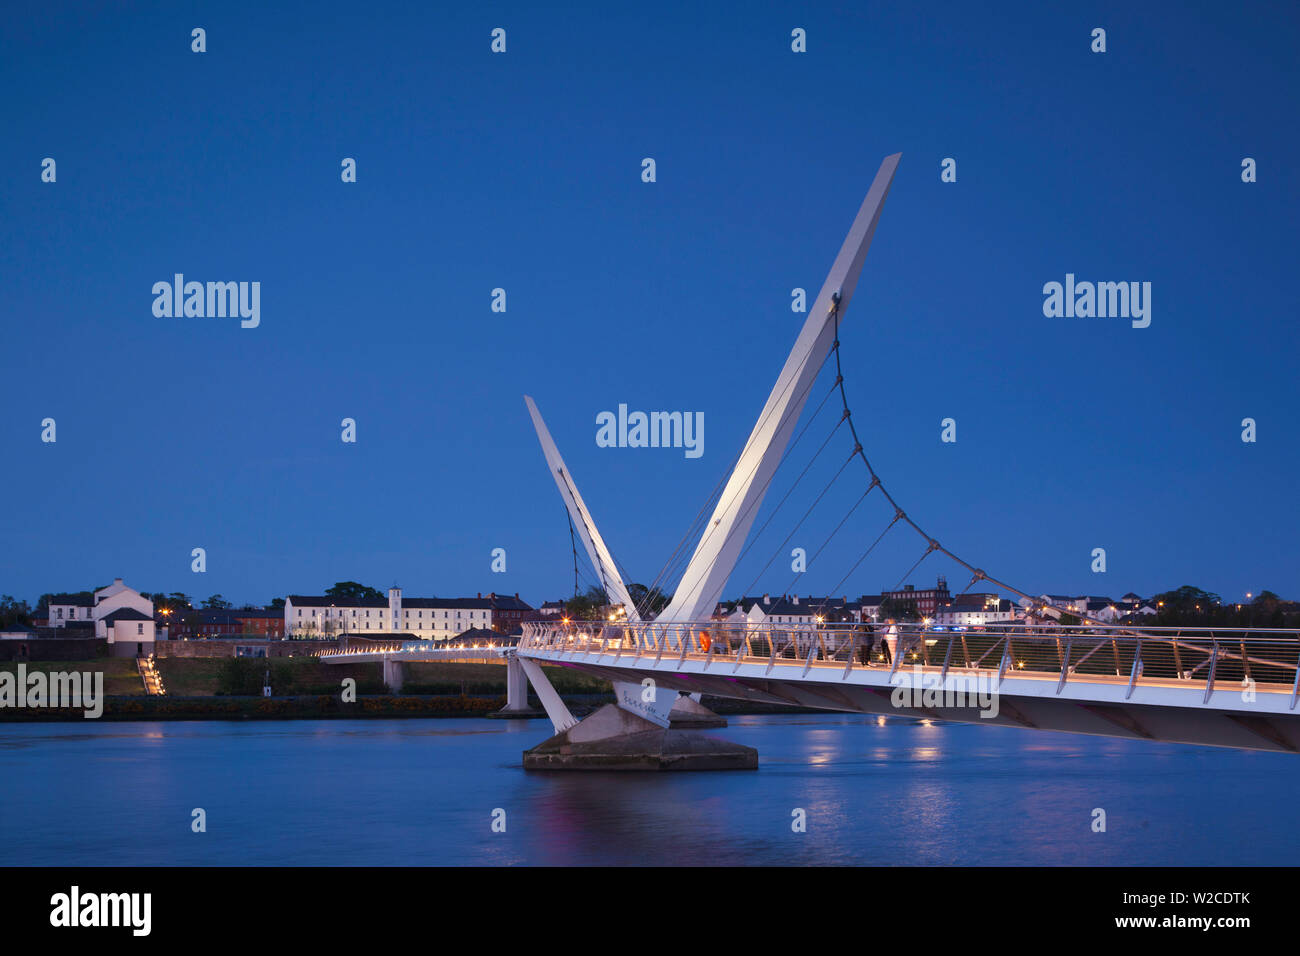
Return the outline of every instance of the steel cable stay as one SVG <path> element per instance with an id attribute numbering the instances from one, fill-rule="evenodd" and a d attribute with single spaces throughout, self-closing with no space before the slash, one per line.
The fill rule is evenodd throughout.
<path id="1" fill-rule="evenodd" d="M 584 589 L 600 587 L 600 583 L 592 577 L 589 573 L 584 571 L 582 574 L 581 579 Z M 575 593 L 575 596 L 579 596 L 582 592 L 580 591 Z"/>
<path id="2" fill-rule="evenodd" d="M 579 582 L 580 567 L 576 543 L 576 534 L 571 515 L 567 515 L 569 524 L 574 561 L 574 597 L 580 595 Z M 584 573 L 580 576 L 591 587 L 598 587 L 607 594 L 605 599 L 609 599 L 603 571 L 601 571 L 601 581 L 597 581 Z M 626 583 L 630 578 L 625 567 L 618 560 L 616 556 L 611 553 L 615 568 Z M 638 613 L 642 613 L 640 607 L 638 607 Z"/>
<path id="3" fill-rule="evenodd" d="M 578 554 L 576 548 L 576 534 L 572 520 L 572 517 L 566 505 L 566 514 L 568 521 L 571 539 L 571 545 L 574 561 L 574 597 L 577 597 L 579 593 L 579 563 Z"/>
<path id="4" fill-rule="evenodd" d="M 795 447 L 791 444 L 786 449 L 776 467 L 764 482 L 761 491 L 753 503 L 745 510 L 744 514 L 747 515 L 755 502 L 762 498 L 781 466 Z M 761 430 L 763 425 L 771 414 L 771 410 L 769 407 L 760 418 L 758 423 L 755 427 L 740 454 L 736 460 L 738 464 L 740 459 L 749 448 L 755 437 Z M 829 356 L 829 353 L 822 361 L 818 368 L 817 374 L 812 377 L 804 387 L 800 395 L 798 404 L 802 404 L 811 388 L 819 376 Z M 697 551 L 706 544 L 717 526 L 715 524 L 708 527 L 695 549 Z M 728 543 L 735 532 L 737 526 L 735 524 L 727 533 L 723 541 L 723 548 Z M 730 507 L 731 503 L 735 501 L 736 494 L 740 493 L 747 483 L 747 481 L 739 486 L 737 490 L 727 502 L 727 507 Z M 778 431 L 783 427 L 789 418 L 789 410 L 782 417 L 777 427 Z M 753 478 L 752 477 L 761 463 L 761 458 L 750 470 L 745 479 Z M 787 391 L 797 378 L 797 375 L 792 377 L 786 387 Z M 798 437 L 802 437 L 803 433 L 811 423 L 811 417 Z M 807 363 L 807 356 L 799 368 L 802 369 Z M 729 473 L 727 481 L 734 477 L 734 473 Z M 831 390 L 833 393 L 835 387 L 833 384 Z M 781 394 L 784 396 L 784 389 Z M 822 403 L 824 406 L 825 398 Z"/>
<path id="5" fill-rule="evenodd" d="M 649 606 L 651 596 L 657 587 L 662 585 L 671 568 L 676 565 L 678 556 L 689 541 L 702 527 L 707 513 L 720 497 L 728 477 L 743 453 L 743 449 L 737 454 L 707 497 L 664 565 L 647 588 L 647 592 L 642 604 L 636 606 L 639 615 L 644 615 Z M 623 566 L 615 558 L 615 562 L 626 583 L 632 580 Z"/>
<path id="6" fill-rule="evenodd" d="M 797 444 L 798 438 L 795 443 L 791 444 L 783 455 L 777 467 L 764 483 L 762 487 L 763 493 L 765 493 L 770 484 L 775 477 L 776 472 L 779 470 L 779 466 L 784 462 L 793 450 L 794 444 Z M 696 550 L 704 546 L 716 527 L 716 525 L 708 528 L 696 546 Z M 756 462 L 754 466 L 751 468 L 749 473 L 746 477 L 751 477 L 757 469 L 760 464 Z M 800 433 L 799 438 L 802 438 L 808 427 L 812 422 L 811 417 L 808 422 Z M 737 463 L 749 446 L 749 442 L 747 442 L 745 447 L 737 457 L 736 461 Z M 832 388 L 819 406 L 819 410 L 823 406 L 831 393 L 834 389 Z M 735 500 L 735 496 L 740 491 L 733 492 L 733 496 L 728 502 L 728 507 Z M 805 396 L 813 383 L 811 380 L 804 390 L 803 394 Z M 732 533 L 734 533 L 734 528 L 733 531 L 728 533 L 728 538 L 724 540 L 724 546 Z M 683 552 L 683 557 L 690 561 L 687 552 Z M 726 481 L 732 477 L 731 470 L 729 470 Z M 750 508 L 747 508 L 744 514 L 748 514 L 750 509 L 752 506 L 752 502 Z M 676 574 L 676 568 L 674 568 L 673 573 Z M 682 562 L 678 562 L 679 566 Z M 734 463 L 733 468 L 734 470 Z"/>
<path id="7" fill-rule="evenodd" d="M 780 468 L 780 464 L 784 464 L 794 446 L 790 446 L 786 451 L 778 462 L 777 466 L 763 483 L 760 489 L 760 493 L 754 498 L 741 514 L 739 521 L 734 522 L 723 541 L 721 547 L 725 547 L 732 537 L 745 518 L 761 500 L 766 491 L 771 484 Z M 712 533 L 717 528 L 716 524 L 709 528 L 704 537 L 696 548 L 702 548 Z M 833 428 L 832 433 L 842 424 L 844 419 L 842 417 Z M 751 477 L 758 468 L 757 462 L 747 477 Z M 700 587 L 704 584 L 702 579 L 696 587 Z M 811 425 L 811 418 L 807 424 Z M 835 386 L 832 384 L 832 392 Z M 732 501 L 736 500 L 733 495 Z M 804 430 L 806 431 L 807 425 Z M 800 438 L 803 433 L 801 432 Z"/>
<path id="8" fill-rule="evenodd" d="M 873 481 L 848 510 L 836 526 L 807 561 L 803 571 L 796 573 L 790 584 L 786 589 L 785 593 L 792 593 L 795 585 L 826 547 L 870 493 L 879 483 Z M 817 609 L 819 613 L 825 607 L 825 599 L 822 606 Z M 825 598 L 829 599 L 829 593 Z"/>
<path id="9" fill-rule="evenodd" d="M 802 478 L 812 466 L 823 451 L 828 445 L 835 432 L 843 421 L 842 417 L 832 429 L 804 470 L 788 490 L 783 498 L 745 548 L 737 560 L 742 560 L 772 520 L 798 484 Z M 835 383 L 832 384 L 796 436 L 784 453 L 778 467 L 763 485 L 764 493 L 775 478 L 777 471 L 779 471 L 779 465 L 788 460 L 805 435 L 806 435 L 813 423 L 818 417 L 835 391 L 836 387 Z M 661 572 L 661 577 L 665 579 L 673 577 L 688 557 L 686 552 L 682 550 L 681 559 L 672 562 L 673 566 L 667 575 Z M 743 453 L 743 448 L 722 481 L 725 482 L 734 468 L 735 464 Z M 657 579 L 647 596 L 647 602 L 654 588 L 662 585 L 663 581 Z M 715 503 L 720 496 L 715 487 L 715 494 L 711 503 Z M 811 381 L 804 391 L 805 395 L 810 390 L 813 383 Z M 743 514 L 748 514 L 754 505 L 752 503 Z M 707 508 L 709 506 L 706 503 L 706 508 L 701 510 L 702 515 Z M 681 551 L 682 546 L 679 544 L 678 550 Z M 721 488 L 722 484 L 720 481 L 718 488 Z M 692 532 L 688 532 L 689 537 Z M 707 534 L 704 539 L 707 540 Z M 823 368 L 825 363 L 823 360 Z"/>
<path id="10" fill-rule="evenodd" d="M 760 571 L 750 586 L 751 589 L 768 569 L 777 556 L 783 552 L 785 547 L 804 522 L 841 475 L 853 458 L 853 454 L 850 454 L 815 499 L 779 546 L 765 565 Z"/>
<path id="11" fill-rule="evenodd" d="M 564 480 L 565 487 L 573 504 L 572 512 L 577 512 L 582 517 L 581 511 L 578 507 L 572 484 L 567 474 L 563 470 L 559 470 L 559 474 Z M 600 586 L 608 598 L 609 592 L 605 572 L 603 559 L 597 553 L 596 570 L 600 577 Z M 598 540 L 596 535 L 583 516 L 582 520 L 589 542 Z"/>
<path id="12" fill-rule="evenodd" d="M 757 532 L 754 532 L 749 541 L 741 552 L 737 559 L 738 565 L 754 546 L 798 485 L 815 463 L 837 432 L 844 420 L 842 416 L 805 467 L 767 518 Z M 808 422 L 809 426 L 812 420 Z"/>
<path id="13" fill-rule="evenodd" d="M 896 510 L 895 516 L 844 575 L 828 593 L 827 597 L 840 589 L 840 588 L 874 550 L 885 536 L 903 516 L 901 511 Z M 823 605 L 816 610 L 820 611 L 826 606 L 824 600 Z"/>
<path id="14" fill-rule="evenodd" d="M 707 520 L 707 515 L 720 498 L 728 477 L 738 462 L 743 452 L 743 448 L 734 458 L 710 493 L 665 563 L 648 586 L 647 594 L 643 601 L 643 605 L 637 608 L 639 614 L 644 617 L 650 602 L 650 596 L 670 578 L 681 564 L 682 558 L 689 541 L 701 532 Z"/>
<path id="15" fill-rule="evenodd" d="M 573 526 L 571 516 L 569 521 L 574 558 L 574 597 L 578 597 L 582 592 L 584 587 L 599 587 L 598 582 L 586 571 L 582 569 L 576 549 L 576 531 Z"/>
<path id="16" fill-rule="evenodd" d="M 771 414 L 770 408 L 763 415 L 743 447 L 737 454 L 702 507 L 670 557 L 653 581 L 647 592 L 647 596 L 653 593 L 655 589 L 661 587 L 677 573 L 677 569 L 681 566 L 683 558 L 689 562 L 688 553 L 685 549 L 689 542 L 702 527 L 701 518 L 707 521 L 706 515 L 711 505 L 715 505 L 720 498 L 726 484 L 733 475 L 734 469 L 750 446 L 759 429 Z M 824 357 L 818 369 L 818 376 L 814 376 L 804 388 L 800 396 L 801 403 L 816 380 L 830 355 Z M 833 385 L 818 407 L 818 412 L 824 406 L 830 395 L 835 390 Z M 697 548 L 707 540 L 712 529 L 711 527 L 698 544 Z M 786 451 L 787 456 L 793 448 L 793 444 Z M 808 426 L 811 422 L 811 417 L 803 430 L 806 431 Z M 792 377 L 790 384 L 794 382 Z M 801 439 L 803 432 L 801 431 L 800 436 Z M 782 461 L 786 460 L 784 455 Z"/>
<path id="17" fill-rule="evenodd" d="M 936 550 L 939 550 L 939 544 L 934 541 L 930 541 L 926 549 L 921 556 L 904 574 L 900 579 L 894 590 L 897 591 L 901 588 L 903 584 L 929 555 Z"/>
<path id="18" fill-rule="evenodd" d="M 828 445 L 843 420 L 842 417 L 832 429 L 804 470 L 788 490 L 776 507 L 759 530 L 751 539 L 749 543 L 742 552 L 737 561 L 742 560 L 772 520 L 803 477 L 812 466 L 823 451 Z M 782 458 L 781 463 L 784 463 L 791 455 L 820 413 L 835 390 L 835 385 L 832 384 L 812 414 L 805 423 L 786 451 Z M 721 481 L 712 498 L 711 504 L 715 504 L 720 497 L 718 490 L 722 487 Z M 676 573 L 683 561 L 675 561 L 673 572 L 669 576 Z M 764 491 L 776 476 L 776 470 L 764 486 Z M 728 477 L 735 466 L 734 460 L 731 467 L 727 470 Z M 751 504 L 750 508 L 746 508 L 745 515 L 754 506 Z M 662 582 L 657 580 L 655 586 L 659 586 Z M 653 590 L 653 586 L 650 593 L 648 592 L 647 599 L 647 603 L 649 599 L 649 595 Z M 685 551 L 681 557 L 686 558 Z M 706 509 L 701 509 L 702 515 Z M 738 455 L 736 461 L 738 461 L 740 456 Z M 808 387 L 811 388 L 811 382 Z M 722 480 L 725 481 L 726 477 Z"/>

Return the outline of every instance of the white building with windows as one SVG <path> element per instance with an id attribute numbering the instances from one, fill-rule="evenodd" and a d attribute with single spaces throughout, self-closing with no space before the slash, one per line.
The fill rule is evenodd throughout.
<path id="1" fill-rule="evenodd" d="M 387 599 L 339 599 L 327 596 L 288 595 L 285 600 L 285 637 L 290 638 L 331 638 L 346 634 L 364 637 L 369 633 L 374 635 L 409 634 L 417 639 L 434 640 L 450 640 L 471 629 L 492 629 L 501 632 L 507 631 L 506 620 L 517 620 L 518 612 L 532 609 L 515 595 L 480 594 L 475 598 L 404 598 L 400 587 L 389 588 Z"/>
<path id="2" fill-rule="evenodd" d="M 58 594 L 52 596 L 48 608 L 48 626 L 56 628 L 66 627 L 69 623 L 85 623 L 93 621 L 91 612 L 94 606 L 94 597 L 84 598 L 69 594 Z"/>
<path id="3" fill-rule="evenodd" d="M 68 594 L 54 595 L 48 605 L 48 625 L 57 628 L 93 624 L 94 636 L 107 640 L 113 656 L 148 656 L 153 654 L 156 635 L 153 603 L 135 590 L 125 585 L 122 578 L 116 578 L 112 585 L 95 591 L 89 600 Z"/>
<path id="4" fill-rule="evenodd" d="M 768 593 L 758 597 L 743 597 L 733 604 L 725 602 L 715 608 L 714 617 L 733 623 L 785 625 L 811 625 L 823 620 L 836 622 L 859 619 L 860 613 L 859 607 L 845 597 L 825 597 L 790 595 L 774 597 Z"/>
<path id="5" fill-rule="evenodd" d="M 1019 605 L 994 593 L 967 593 L 959 596 L 948 604 L 941 607 L 935 612 L 933 623 L 939 625 L 978 626 L 1001 622 L 1010 622 L 1022 619 L 1023 613 Z"/>

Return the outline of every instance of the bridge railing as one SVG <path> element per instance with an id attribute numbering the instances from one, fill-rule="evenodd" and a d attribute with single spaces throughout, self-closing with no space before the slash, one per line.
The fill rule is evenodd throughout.
<path id="1" fill-rule="evenodd" d="M 512 648 L 517 642 L 516 638 L 504 635 L 498 639 L 480 639 L 476 641 L 451 639 L 443 640 L 378 641 L 371 640 L 349 641 L 341 648 L 323 648 L 315 650 L 313 656 L 327 658 L 340 658 L 405 653 L 440 652 L 497 650 Z"/>
<path id="2" fill-rule="evenodd" d="M 1050 675 L 1059 679 L 1058 689 L 1070 680 L 1125 681 L 1130 687 L 1161 682 L 1203 682 L 1207 696 L 1216 684 L 1252 682 L 1291 691 L 1293 704 L 1300 686 L 1300 632 L 1294 629 L 1059 625 L 1001 623 L 978 626 L 903 624 L 892 626 L 849 623 L 745 623 L 712 621 L 681 623 L 611 623 L 605 622 L 527 622 L 519 649 L 599 656 L 606 663 L 626 658 L 644 664 L 647 656 L 660 666 L 678 661 L 765 663 L 770 667 L 841 668 L 847 673 L 855 667 L 996 672 L 1001 677 Z"/>

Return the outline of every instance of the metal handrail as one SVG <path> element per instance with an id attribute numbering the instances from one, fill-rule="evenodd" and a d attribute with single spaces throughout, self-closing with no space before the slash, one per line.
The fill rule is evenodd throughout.
<path id="1" fill-rule="evenodd" d="M 1300 629 L 1185 627 L 1082 624 L 1078 625 L 1001 623 L 965 626 L 902 623 L 898 624 L 709 621 L 669 623 L 525 622 L 518 649 L 613 656 L 628 667 L 647 657 L 655 666 L 679 667 L 686 661 L 752 663 L 773 667 L 798 666 L 804 673 L 816 666 L 835 666 L 847 677 L 853 667 L 886 663 L 874 650 L 884 635 L 895 639 L 888 659 L 891 676 L 904 663 L 925 669 L 946 672 L 964 662 L 964 670 L 991 672 L 1004 677 L 1051 675 L 1060 694 L 1070 680 L 1099 680 L 1133 687 L 1173 682 L 1188 685 L 1203 680 L 1207 701 L 1215 686 L 1248 679 L 1255 684 L 1281 685 L 1291 694 L 1300 696 Z"/>

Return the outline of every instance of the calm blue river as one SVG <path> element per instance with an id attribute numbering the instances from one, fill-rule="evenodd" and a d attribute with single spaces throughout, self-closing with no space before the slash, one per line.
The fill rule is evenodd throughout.
<path id="1" fill-rule="evenodd" d="M 1136 865 L 1293 864 L 1300 855 L 1300 757 L 860 716 L 739 716 L 717 734 L 759 749 L 758 772 L 658 774 L 527 773 L 520 768 L 521 751 L 550 735 L 546 721 L 422 720 L 0 724 L 0 864 L 68 865 L 661 864 L 885 864 Z M 191 832 L 192 809 L 206 810 L 207 832 Z M 1106 833 L 1091 831 L 1093 808 L 1106 810 Z M 793 809 L 806 811 L 807 832 L 792 832 Z M 492 833 L 492 814 L 503 808 L 507 832 Z"/>

